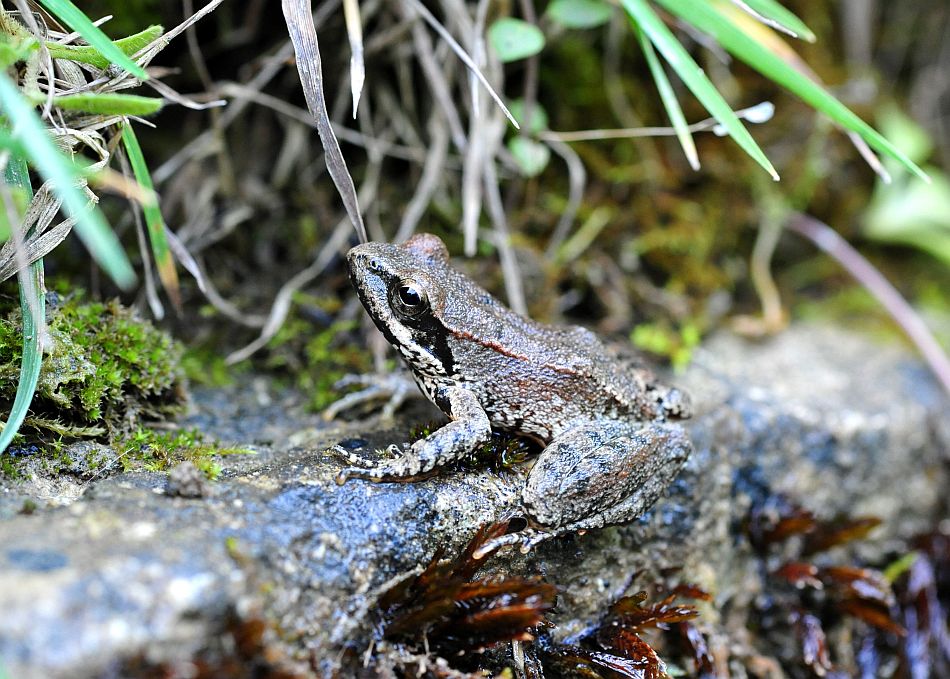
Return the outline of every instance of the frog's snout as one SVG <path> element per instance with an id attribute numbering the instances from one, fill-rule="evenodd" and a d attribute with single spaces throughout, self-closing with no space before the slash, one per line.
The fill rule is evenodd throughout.
<path id="1" fill-rule="evenodd" d="M 351 271 L 357 271 L 368 270 L 377 272 L 383 270 L 383 265 L 382 261 L 371 249 L 368 244 L 354 246 L 348 251 L 346 258 L 348 266 Z"/>
<path id="2" fill-rule="evenodd" d="M 362 263 L 366 256 L 362 246 L 359 245 L 352 248 L 347 252 L 346 259 L 348 265 L 351 270 L 358 267 Z"/>

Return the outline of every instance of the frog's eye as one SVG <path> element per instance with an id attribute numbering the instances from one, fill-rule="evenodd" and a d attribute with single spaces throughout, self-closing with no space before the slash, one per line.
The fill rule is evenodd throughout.
<path id="1" fill-rule="evenodd" d="M 423 287 L 417 282 L 410 280 L 404 280 L 396 283 L 393 287 L 390 294 L 391 303 L 395 311 L 405 317 L 414 318 L 426 312 L 430 307 L 428 297 Z"/>

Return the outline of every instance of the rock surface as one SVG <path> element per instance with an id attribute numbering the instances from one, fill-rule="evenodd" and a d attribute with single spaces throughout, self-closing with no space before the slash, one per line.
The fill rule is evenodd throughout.
<path id="1" fill-rule="evenodd" d="M 340 465 L 322 452 L 332 443 L 378 447 L 404 439 L 408 421 L 431 419 L 432 411 L 414 409 L 395 430 L 366 432 L 366 424 L 328 427 L 300 410 L 294 395 L 272 393 L 267 381 L 251 379 L 235 389 L 199 392 L 186 426 L 199 428 L 226 443 L 249 447 L 254 454 L 226 456 L 221 477 L 195 498 L 166 493 L 167 474 L 138 472 L 91 479 L 86 475 L 1 482 L 0 493 L 0 678 L 133 676 L 136 665 L 185 663 L 215 647 L 247 621 L 267 621 L 267 646 L 305 673 L 328 674 L 339 660 L 343 644 L 362 651 L 368 640 L 368 614 L 383 583 L 428 561 L 440 546 L 455 554 L 480 526 L 515 506 L 521 480 L 515 473 L 456 472 L 413 483 L 376 484 L 355 480 L 338 487 L 333 478 Z M 947 515 L 945 500 L 950 437 L 949 402 L 919 362 L 897 347 L 879 345 L 841 330 L 797 327 L 758 345 L 724 334 L 708 341 L 680 383 L 691 391 L 698 412 L 689 425 L 696 450 L 665 499 L 635 524 L 551 541 L 527 556 L 498 556 L 508 572 L 540 573 L 563 590 L 555 619 L 563 636 L 579 631 L 626 589 L 635 571 L 676 566 L 715 595 L 713 610 L 741 611 L 755 593 L 746 586 L 755 561 L 736 536 L 736 527 L 758 494 L 781 491 L 817 513 L 873 514 L 885 520 L 865 549 L 882 552 Z"/>

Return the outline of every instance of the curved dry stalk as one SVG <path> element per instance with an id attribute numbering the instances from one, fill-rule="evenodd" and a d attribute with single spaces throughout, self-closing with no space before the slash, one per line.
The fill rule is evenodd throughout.
<path id="1" fill-rule="evenodd" d="M 490 160 L 483 165 L 485 188 L 489 215 L 493 223 L 494 231 L 494 244 L 498 248 L 506 294 L 510 308 L 517 313 L 524 315 L 528 313 L 520 271 L 511 241 L 511 236 L 500 192 L 494 161 Z"/>
<path id="2" fill-rule="evenodd" d="M 150 245 L 146 233 L 144 224 L 137 206 L 133 206 L 131 211 L 133 216 L 138 245 L 142 261 L 144 276 L 146 301 L 153 316 L 159 320 L 164 318 L 165 311 L 156 287 L 152 259 L 149 253 Z"/>
<path id="3" fill-rule="evenodd" d="M 418 223 L 424 214 L 441 180 L 448 149 L 448 127 L 444 120 L 439 120 L 437 115 L 433 113 L 433 118 L 430 130 L 429 152 L 423 165 L 423 171 L 412 198 L 406 208 L 394 238 L 394 242 L 401 242 L 409 238 L 414 232 Z"/>
<path id="4" fill-rule="evenodd" d="M 264 347 L 279 331 L 291 309 L 293 295 L 321 274 L 332 259 L 348 240 L 350 223 L 348 218 L 340 221 L 312 264 L 299 272 L 284 284 L 275 297 L 266 321 L 260 334 L 256 339 L 242 348 L 233 352 L 226 357 L 226 364 L 231 365 L 243 361 Z"/>
<path id="5" fill-rule="evenodd" d="M 931 369 L 946 391 L 950 394 L 950 360 L 921 317 L 881 273 L 843 238 L 828 225 L 809 215 L 797 213 L 787 221 L 786 228 L 807 238 L 837 261 L 864 287 L 878 300 L 918 349 Z"/>
<path id="6" fill-rule="evenodd" d="M 750 261 L 750 277 L 761 306 L 761 316 L 738 316 L 732 319 L 731 327 L 740 334 L 756 337 L 777 332 L 787 326 L 788 318 L 781 302 L 781 296 L 772 274 L 771 265 L 773 256 L 782 233 L 782 225 L 785 215 L 785 210 L 773 193 L 766 191 L 767 200 L 763 201 L 762 215 Z"/>
<path id="7" fill-rule="evenodd" d="M 488 158 L 493 158 L 495 149 L 488 150 L 485 143 L 473 143 L 466 148 L 463 163 L 461 194 L 462 200 L 462 228 L 464 240 L 464 251 L 467 256 L 473 256 L 476 251 L 477 241 L 478 223 L 482 207 L 482 192 L 483 184 L 481 175 L 483 166 Z M 485 138 L 484 132 L 486 125 L 485 117 L 473 114 L 469 121 L 469 138 L 481 140 Z"/>
<path id="8" fill-rule="evenodd" d="M 567 165 L 569 178 L 569 190 L 567 203 L 549 240 L 545 253 L 548 257 L 552 257 L 562 243 L 567 237 L 580 208 L 586 182 L 586 170 L 582 161 L 579 156 L 568 144 L 554 140 L 547 140 L 547 144 L 551 150 L 562 158 Z"/>
<path id="9" fill-rule="evenodd" d="M 220 108 L 227 105 L 227 100 L 221 99 L 214 99 L 204 102 L 196 101 L 178 92 L 163 82 L 155 78 L 151 78 L 143 84 L 160 94 L 163 98 L 176 104 L 192 110 L 204 110 Z"/>

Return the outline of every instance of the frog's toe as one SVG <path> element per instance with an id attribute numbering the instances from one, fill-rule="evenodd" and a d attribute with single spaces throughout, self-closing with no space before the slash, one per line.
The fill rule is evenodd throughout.
<path id="1" fill-rule="evenodd" d="M 500 549 L 506 546 L 516 544 L 520 541 L 520 535 L 517 533 L 513 533 L 504 535 L 489 540 L 477 548 L 472 555 L 473 559 L 480 560 L 496 552 Z"/>
<path id="2" fill-rule="evenodd" d="M 374 461 L 352 452 L 339 445 L 334 445 L 326 450 L 326 453 L 330 454 L 337 458 L 342 460 L 351 465 L 354 465 L 358 468 L 369 468 L 375 465 Z"/>
<path id="3" fill-rule="evenodd" d="M 527 554 L 532 548 L 556 534 L 546 531 L 529 528 L 520 531 L 503 535 L 487 541 L 473 552 L 473 559 L 480 560 L 496 552 L 504 547 L 519 545 L 519 551 L 523 554 Z"/>
<path id="4" fill-rule="evenodd" d="M 342 485 L 352 478 L 361 479 L 376 480 L 370 473 L 368 469 L 361 467 L 347 467 L 338 472 L 334 478 L 337 485 Z"/>
<path id="5" fill-rule="evenodd" d="M 522 535 L 521 545 L 519 551 L 523 554 L 529 553 L 534 547 L 550 538 L 555 536 L 555 533 L 546 531 L 530 530 L 524 532 Z"/>

